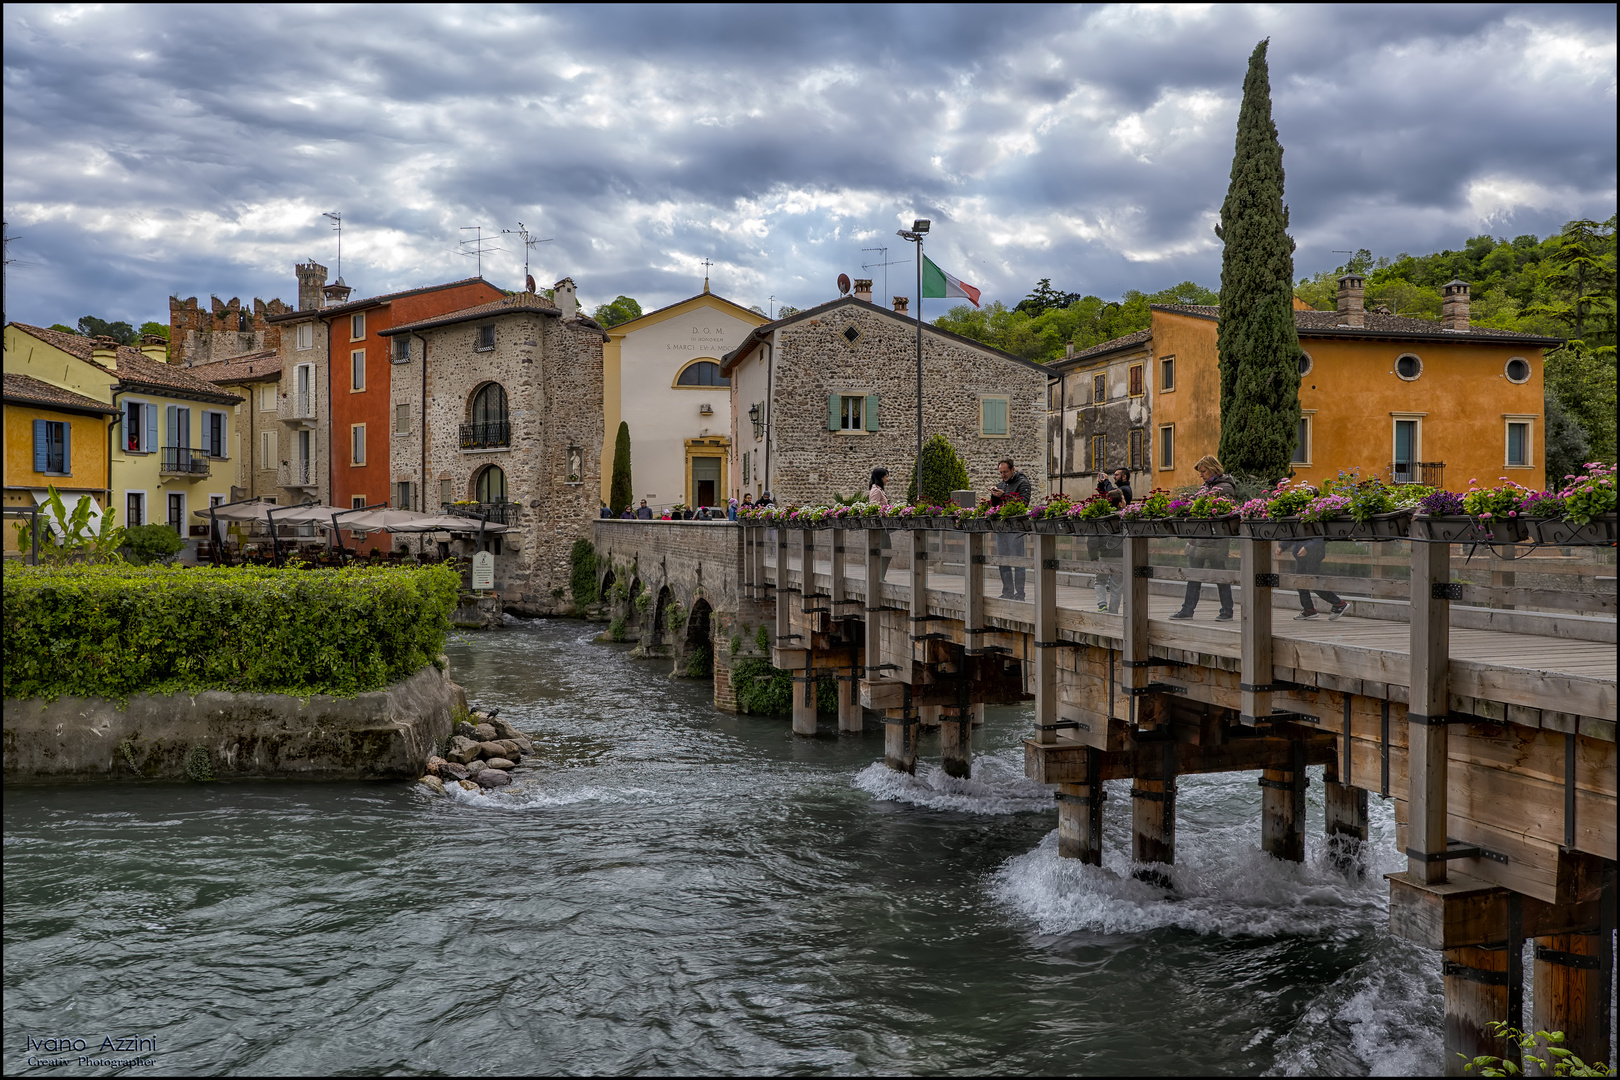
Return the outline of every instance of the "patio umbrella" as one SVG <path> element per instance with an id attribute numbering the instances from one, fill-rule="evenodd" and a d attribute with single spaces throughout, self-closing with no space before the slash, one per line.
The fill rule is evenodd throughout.
<path id="1" fill-rule="evenodd" d="M 454 515 L 418 515 L 418 520 L 388 526 L 384 526 L 389 533 L 450 532 L 462 532 L 475 533 L 481 530 L 486 534 L 504 533 L 510 530 L 510 526 L 484 522 L 477 519 Z"/>
<path id="2" fill-rule="evenodd" d="M 400 526 L 408 526 L 429 516 L 418 512 L 392 508 L 378 508 L 380 509 L 346 515 L 340 519 L 340 527 L 355 532 L 386 531 L 416 531 L 407 529 L 401 530 Z"/>

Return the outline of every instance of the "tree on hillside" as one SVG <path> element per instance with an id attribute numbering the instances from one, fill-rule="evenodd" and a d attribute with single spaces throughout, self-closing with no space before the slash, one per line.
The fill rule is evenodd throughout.
<path id="1" fill-rule="evenodd" d="M 1251 56 L 1240 109 L 1229 188 L 1216 232 L 1224 243 L 1217 348 L 1221 381 L 1221 433 L 1219 456 L 1229 471 L 1275 479 L 1289 473 L 1300 415 L 1298 365 L 1301 352 L 1294 319 L 1292 281 L 1294 242 L 1288 234 L 1288 211 L 1283 201 L 1284 177 L 1282 150 L 1272 118 L 1266 53 L 1269 41 L 1260 42 Z"/>
<path id="2" fill-rule="evenodd" d="M 77 333 L 87 337 L 105 336 L 114 338 L 121 345 L 137 345 L 139 340 L 139 333 L 126 321 L 109 322 L 87 314 L 78 320 Z"/>
<path id="3" fill-rule="evenodd" d="M 1078 350 L 1149 327 L 1151 304 L 1217 304 L 1218 294 L 1189 280 L 1152 294 L 1128 289 L 1118 301 L 1105 301 L 1096 296 L 1057 292 L 1045 278 L 1019 307 L 1009 309 L 998 300 L 978 310 L 968 305 L 956 305 L 934 321 L 934 325 L 1028 360 L 1044 363 L 1063 357 L 1070 342 Z M 1043 296 L 1064 299 L 1062 305 L 1048 306 L 1031 316 L 1030 308 L 1039 306 Z"/>
<path id="4" fill-rule="evenodd" d="M 603 327 L 608 328 L 641 317 L 643 311 L 638 302 L 632 298 L 620 294 L 613 302 L 600 304 L 593 313 L 592 318 Z"/>
<path id="5" fill-rule="evenodd" d="M 915 463 L 907 488 L 907 501 L 911 503 L 922 502 L 932 505 L 947 505 L 952 491 L 969 489 L 971 485 L 964 462 L 948 439 L 936 433 L 924 443 L 920 457 L 922 482 L 920 495 L 918 488 L 918 470 Z"/>
<path id="6" fill-rule="evenodd" d="M 141 325 L 138 332 L 139 336 L 151 335 L 160 336 L 166 341 L 170 339 L 170 328 L 168 324 L 149 320 Z"/>
<path id="7" fill-rule="evenodd" d="M 617 433 L 611 478 L 609 504 L 615 517 L 619 515 L 633 502 L 633 489 L 631 479 L 631 449 L 630 436 L 627 422 L 621 421 Z"/>

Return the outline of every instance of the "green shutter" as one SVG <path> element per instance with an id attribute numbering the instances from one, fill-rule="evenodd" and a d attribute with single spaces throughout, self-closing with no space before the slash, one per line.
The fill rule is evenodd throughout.
<path id="1" fill-rule="evenodd" d="M 866 395 L 865 408 L 865 430 L 876 433 L 880 428 L 879 406 L 880 396 L 876 394 Z"/>
<path id="2" fill-rule="evenodd" d="M 839 395 L 828 394 L 828 431 L 840 431 L 840 413 L 841 399 Z"/>
<path id="3" fill-rule="evenodd" d="M 1007 435 L 1007 417 L 1008 403 L 1005 399 L 991 398 L 981 399 L 982 403 L 983 425 L 983 435 Z"/>

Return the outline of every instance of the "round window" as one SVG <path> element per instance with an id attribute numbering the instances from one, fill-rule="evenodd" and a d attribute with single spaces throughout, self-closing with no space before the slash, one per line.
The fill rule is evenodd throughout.
<path id="1" fill-rule="evenodd" d="M 1417 379 L 1422 371 L 1422 362 L 1418 357 L 1412 354 L 1405 354 L 1397 358 L 1395 365 L 1396 374 L 1403 380 L 1410 381 Z"/>
<path id="2" fill-rule="evenodd" d="M 1309 353 L 1302 352 L 1298 362 L 1298 372 L 1301 378 L 1309 374 L 1313 368 L 1314 364 L 1313 360 Z"/>
<path id="3" fill-rule="evenodd" d="M 1531 373 L 1531 366 L 1525 358 L 1519 357 L 1510 358 L 1505 367 L 1505 374 L 1508 380 L 1517 384 L 1522 384 L 1529 380 Z"/>

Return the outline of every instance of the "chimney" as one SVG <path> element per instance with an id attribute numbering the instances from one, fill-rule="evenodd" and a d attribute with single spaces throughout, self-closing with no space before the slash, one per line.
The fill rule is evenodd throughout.
<path id="1" fill-rule="evenodd" d="M 156 362 L 163 363 L 168 363 L 168 341 L 157 334 L 146 334 L 141 336 L 140 350 L 143 356 Z"/>
<path id="2" fill-rule="evenodd" d="M 1070 341 L 1066 343 L 1066 349 L 1065 358 L 1072 358 L 1075 352 L 1074 343 Z"/>
<path id="3" fill-rule="evenodd" d="M 1441 324 L 1444 329 L 1460 332 L 1468 332 L 1470 328 L 1470 283 L 1458 279 L 1454 279 L 1442 287 L 1443 299 Z"/>
<path id="4" fill-rule="evenodd" d="M 870 303 L 872 300 L 872 280 L 868 279 L 855 279 L 853 283 L 853 295 L 858 299 Z"/>
<path id="5" fill-rule="evenodd" d="M 327 268 L 310 260 L 309 264 L 295 264 L 295 274 L 298 282 L 297 309 L 301 311 L 319 309 L 323 304 L 323 287 L 326 280 Z"/>
<path id="6" fill-rule="evenodd" d="M 1359 328 L 1365 326 L 1364 289 L 1364 277 L 1353 272 L 1344 274 L 1338 279 L 1337 310 L 1339 324 Z"/>
<path id="7" fill-rule="evenodd" d="M 94 362 L 109 370 L 116 370 L 117 365 L 116 358 L 118 344 L 115 339 L 107 336 L 98 336 L 92 339 L 92 358 Z"/>
<path id="8" fill-rule="evenodd" d="M 576 284 L 571 278 L 565 277 L 554 284 L 553 304 L 562 312 L 562 318 L 570 318 L 575 316 L 579 309 L 576 292 Z"/>
<path id="9" fill-rule="evenodd" d="M 893 309 L 896 313 L 907 314 L 909 305 L 909 298 L 904 296 L 895 296 L 892 298 L 893 304 Z"/>

